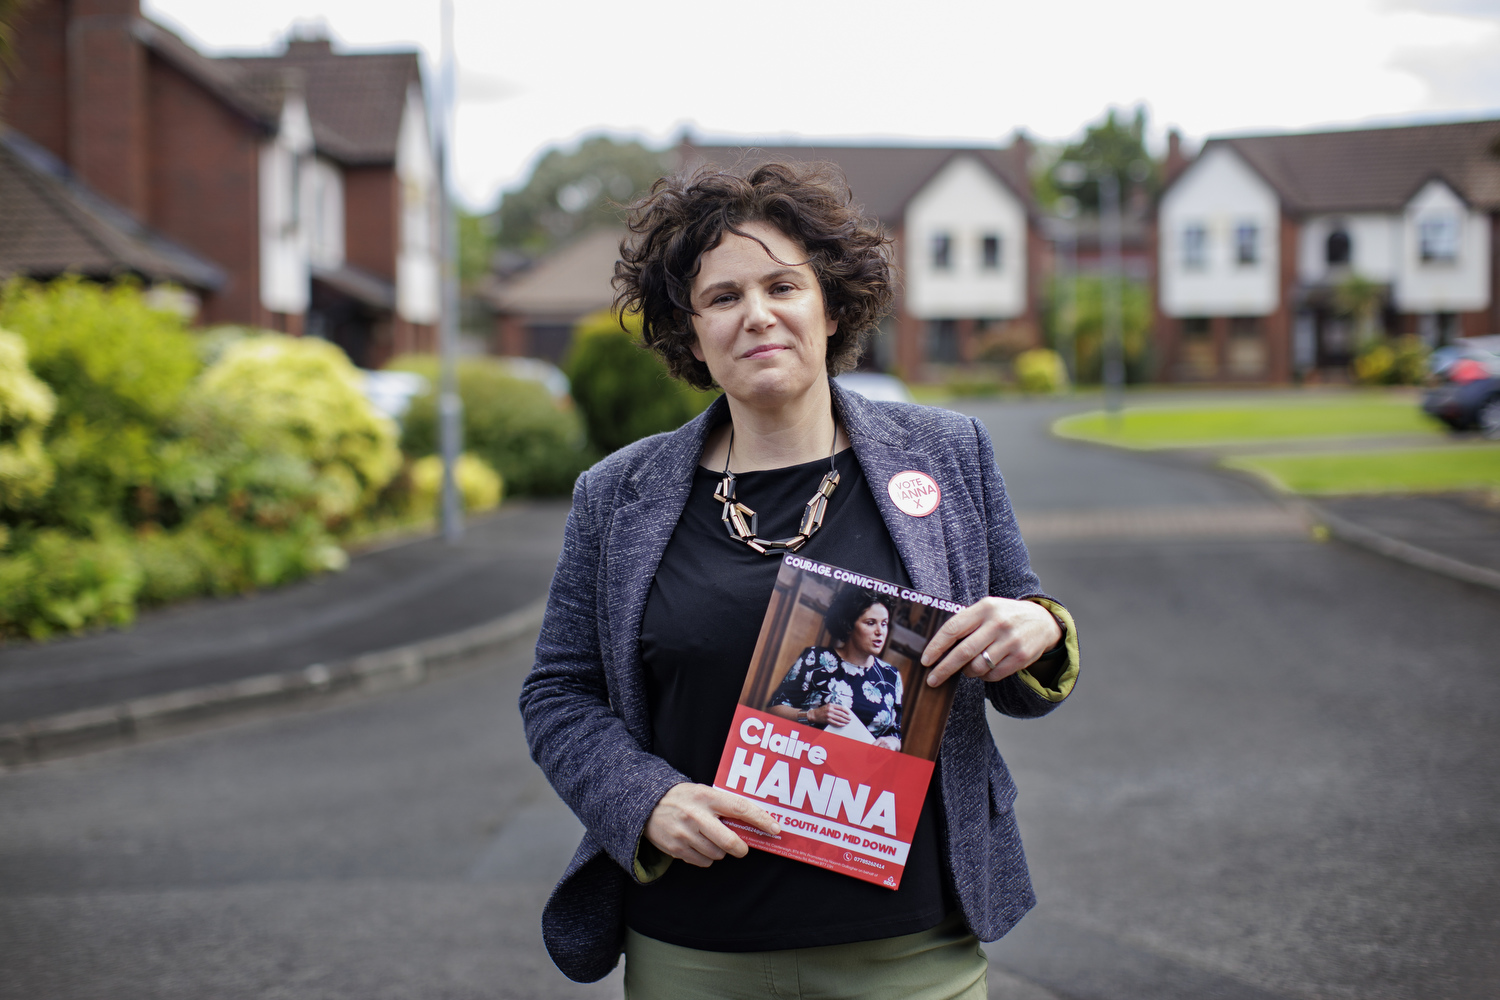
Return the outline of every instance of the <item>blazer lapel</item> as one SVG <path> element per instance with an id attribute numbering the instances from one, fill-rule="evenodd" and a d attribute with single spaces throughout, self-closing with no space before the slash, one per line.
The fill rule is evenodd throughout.
<path id="1" fill-rule="evenodd" d="M 834 380 L 832 384 L 835 406 L 849 436 L 879 510 L 915 589 L 940 597 L 951 598 L 952 585 L 942 507 L 923 517 L 913 517 L 901 511 L 890 497 L 887 485 L 893 477 L 904 471 L 919 471 L 931 476 L 944 491 L 959 485 L 944 483 L 929 456 L 908 449 L 906 432 L 864 398 L 848 392 Z"/>
<path id="2" fill-rule="evenodd" d="M 642 746 L 650 747 L 649 721 L 639 660 L 639 638 L 641 623 L 652 580 L 689 497 L 693 477 L 708 431 L 720 420 L 725 404 L 722 396 L 702 414 L 672 434 L 657 453 L 622 484 L 618 505 L 612 517 L 608 540 L 607 596 L 614 647 L 612 693 L 618 711 Z"/>

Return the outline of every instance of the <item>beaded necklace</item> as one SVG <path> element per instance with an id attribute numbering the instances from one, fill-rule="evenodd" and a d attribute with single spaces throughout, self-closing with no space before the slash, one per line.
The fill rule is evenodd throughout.
<path id="1" fill-rule="evenodd" d="M 830 499 L 841 478 L 833 465 L 838 429 L 835 421 L 833 441 L 830 448 L 830 471 L 825 474 L 817 490 L 805 506 L 797 534 L 781 540 L 764 540 L 757 536 L 758 517 L 756 512 L 736 500 L 736 477 L 729 469 L 734 439 L 734 429 L 732 425 L 723 476 L 714 494 L 714 499 L 724 505 L 721 518 L 731 538 L 741 541 L 760 554 L 773 555 L 785 551 L 796 552 L 820 529 Z"/>

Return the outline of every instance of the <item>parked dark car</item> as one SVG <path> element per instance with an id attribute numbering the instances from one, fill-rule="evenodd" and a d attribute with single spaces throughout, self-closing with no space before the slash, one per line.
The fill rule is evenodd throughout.
<path id="1" fill-rule="evenodd" d="M 1500 335 L 1465 339 L 1434 351 L 1429 360 L 1430 388 L 1424 395 L 1422 407 L 1425 412 L 1443 421 L 1455 430 L 1478 430 L 1487 438 L 1500 439 Z"/>

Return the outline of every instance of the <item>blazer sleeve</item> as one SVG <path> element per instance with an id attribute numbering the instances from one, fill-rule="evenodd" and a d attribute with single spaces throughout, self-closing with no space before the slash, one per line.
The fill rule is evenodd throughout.
<path id="1" fill-rule="evenodd" d="M 596 519 L 591 516 L 587 471 L 578 479 L 536 649 L 536 660 L 523 684 L 519 701 L 531 754 L 556 791 L 610 856 L 638 881 L 649 881 L 653 874 L 638 855 L 646 821 L 669 787 L 690 780 L 659 757 L 645 750 L 613 707 L 602 650 L 608 646 L 608 621 L 599 586 L 602 553 Z"/>
<path id="2" fill-rule="evenodd" d="M 1051 712 L 1072 690 L 1078 673 L 1079 659 L 1077 633 L 1071 614 L 1041 590 L 1040 582 L 1033 570 L 995 460 L 993 444 L 982 422 L 973 418 L 978 453 L 976 459 L 981 472 L 982 498 L 989 563 L 989 593 L 994 596 L 1034 601 L 1054 615 L 1062 629 L 1067 661 L 1044 686 L 1029 670 L 1023 670 L 1000 681 L 986 684 L 986 693 L 993 705 L 1004 714 L 1016 717 L 1037 717 Z"/>

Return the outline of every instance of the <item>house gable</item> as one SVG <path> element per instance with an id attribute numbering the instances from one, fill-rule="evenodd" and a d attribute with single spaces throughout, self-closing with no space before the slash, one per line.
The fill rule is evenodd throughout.
<path id="1" fill-rule="evenodd" d="M 1279 304 L 1281 202 L 1272 186 L 1233 149 L 1220 145 L 1210 147 L 1178 177 L 1162 198 L 1159 210 L 1158 268 L 1162 311 L 1170 316 L 1265 316 L 1275 311 Z"/>
<path id="2" fill-rule="evenodd" d="M 954 154 L 907 202 L 903 222 L 903 258 L 907 312 L 921 320 L 959 317 L 1014 318 L 1027 309 L 1027 208 L 1009 185 L 975 155 Z"/>
<path id="3" fill-rule="evenodd" d="M 1307 218 L 1298 229 L 1297 279 L 1307 285 L 1335 284 L 1352 272 L 1373 281 L 1388 284 L 1395 280 L 1399 264 L 1401 217 L 1399 213 L 1384 212 L 1318 214 Z M 1330 261 L 1330 240 L 1345 240 L 1348 262 Z"/>
<path id="4" fill-rule="evenodd" d="M 1490 301 L 1490 257 L 1492 250 L 1489 220 L 1483 212 L 1475 211 L 1455 188 L 1441 178 L 1429 179 L 1406 204 L 1400 219 L 1399 256 L 1393 289 L 1395 304 L 1402 312 L 1460 312 L 1485 309 Z"/>
<path id="5" fill-rule="evenodd" d="M 420 88 L 413 84 L 408 90 L 398 135 L 395 166 L 401 197 L 401 208 L 396 277 L 397 314 L 414 323 L 435 323 L 439 317 L 441 302 L 440 262 L 438 252 L 441 237 L 438 218 L 439 177 Z"/>
<path id="6" fill-rule="evenodd" d="M 308 229 L 304 215 L 303 182 L 312 150 L 312 131 L 305 104 L 299 96 L 293 95 L 285 101 L 276 135 L 261 146 L 259 176 L 261 261 L 260 293 L 262 306 L 273 312 L 303 313 L 308 305 L 310 275 Z"/>

